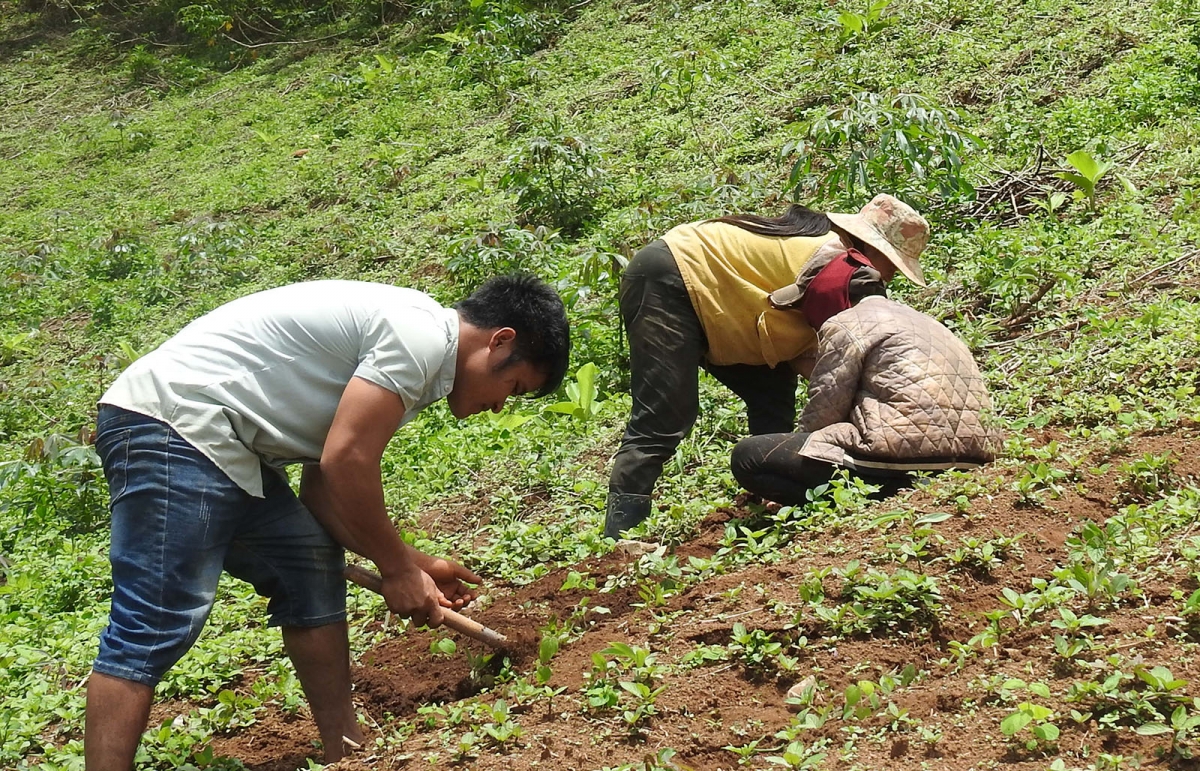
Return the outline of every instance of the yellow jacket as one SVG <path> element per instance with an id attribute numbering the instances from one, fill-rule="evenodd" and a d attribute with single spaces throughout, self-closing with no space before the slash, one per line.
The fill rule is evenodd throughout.
<path id="1" fill-rule="evenodd" d="M 769 293 L 794 282 L 796 276 L 822 245 L 837 238 L 835 231 L 816 237 L 770 237 L 757 235 L 734 225 L 717 222 L 698 222 L 677 226 L 662 236 L 675 259 L 708 341 L 707 359 L 714 365 L 742 364 L 775 366 L 816 350 L 818 338 L 799 311 L 771 308 L 768 299 Z"/>

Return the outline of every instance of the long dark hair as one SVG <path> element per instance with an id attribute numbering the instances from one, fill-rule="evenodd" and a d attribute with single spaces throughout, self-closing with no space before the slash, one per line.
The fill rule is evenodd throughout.
<path id="1" fill-rule="evenodd" d="M 781 216 L 772 218 L 751 214 L 730 215 L 712 219 L 707 222 L 720 222 L 733 225 L 758 235 L 774 237 L 820 236 L 830 232 L 833 227 L 831 222 L 825 213 L 815 211 L 803 205 L 794 204 Z"/>

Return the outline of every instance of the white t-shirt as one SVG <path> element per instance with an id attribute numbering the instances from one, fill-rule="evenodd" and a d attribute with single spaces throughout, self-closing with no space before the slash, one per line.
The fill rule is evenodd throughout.
<path id="1" fill-rule="evenodd" d="M 277 468 L 292 462 L 318 462 L 339 401 L 351 378 L 357 376 L 400 395 L 405 407 L 404 424 L 422 408 L 448 394 L 453 387 L 459 335 L 458 312 L 442 306 L 420 291 L 374 283 L 330 280 L 296 284 L 253 294 L 223 305 L 188 325 L 157 349 L 131 364 L 99 401 L 165 421 L 252 496 L 262 497 L 261 462 Z"/>

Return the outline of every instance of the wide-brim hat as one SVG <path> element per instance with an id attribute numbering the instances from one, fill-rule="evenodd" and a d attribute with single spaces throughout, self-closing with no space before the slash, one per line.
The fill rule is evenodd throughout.
<path id="1" fill-rule="evenodd" d="M 920 286 L 927 286 L 919 263 L 919 256 L 927 245 L 930 235 L 930 225 L 920 214 L 902 201 L 888 194 L 878 194 L 856 214 L 829 213 L 828 217 L 835 226 L 880 251 L 907 277 Z"/>

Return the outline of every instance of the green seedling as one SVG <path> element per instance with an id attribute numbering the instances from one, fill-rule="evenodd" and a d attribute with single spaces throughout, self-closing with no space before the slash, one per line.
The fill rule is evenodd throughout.
<path id="1" fill-rule="evenodd" d="M 457 646 L 454 640 L 448 637 L 441 637 L 430 642 L 430 653 L 436 656 L 442 656 L 446 657 L 451 656 L 457 651 Z"/>
<path id="2" fill-rule="evenodd" d="M 1002 721 L 1001 730 L 1005 736 L 1014 737 L 1024 729 L 1028 728 L 1031 737 L 1023 742 L 1026 749 L 1033 750 L 1051 745 L 1057 740 L 1061 730 L 1052 722 L 1055 718 L 1055 713 L 1049 708 L 1029 702 L 1022 702 L 1015 711 Z"/>
<path id="3" fill-rule="evenodd" d="M 552 675 L 552 671 L 549 665 L 550 661 L 558 652 L 561 642 L 557 635 L 545 633 L 539 644 L 539 664 L 536 671 L 537 683 L 541 685 L 549 681 Z"/>
<path id="4" fill-rule="evenodd" d="M 639 731 L 642 725 L 652 717 L 658 714 L 655 704 L 657 697 L 667 688 L 663 685 L 653 689 L 640 682 L 620 681 L 619 686 L 633 697 L 631 706 L 622 711 L 622 717 L 628 727 L 635 732 Z"/>
<path id="5" fill-rule="evenodd" d="M 1063 630 L 1069 634 L 1076 635 L 1085 629 L 1098 627 L 1108 623 L 1108 619 L 1099 618 L 1086 614 L 1082 617 L 1078 616 L 1068 608 L 1059 608 L 1061 619 L 1050 622 L 1052 627 Z"/>
<path id="6" fill-rule="evenodd" d="M 815 751 L 815 746 L 806 745 L 800 741 L 791 741 L 780 755 L 773 755 L 765 757 L 767 761 L 789 769 L 800 770 L 817 768 L 824 759 L 827 753 Z"/>
<path id="7" fill-rule="evenodd" d="M 1172 737 L 1171 751 L 1174 756 L 1186 760 L 1192 760 L 1196 755 L 1198 732 L 1200 728 L 1200 714 L 1190 712 L 1186 706 L 1180 705 L 1172 712 L 1169 723 L 1150 723 L 1140 726 L 1135 730 L 1138 734 L 1147 736 L 1168 735 Z M 1200 709 L 1200 699 L 1196 699 L 1193 707 Z"/>
<path id="8" fill-rule="evenodd" d="M 845 46 L 848 42 L 857 37 L 866 37 L 888 26 L 889 22 L 881 17 L 893 0 L 867 0 L 864 14 L 849 10 L 844 10 L 838 13 L 833 17 L 831 25 L 837 28 L 839 36 L 839 46 Z"/>
<path id="9" fill-rule="evenodd" d="M 773 635 L 762 630 L 748 630 L 742 623 L 735 623 L 732 630 L 729 650 L 740 658 L 747 668 L 761 672 L 770 668 L 774 665 L 777 658 L 783 651 L 783 644 L 774 640 Z"/>
<path id="10" fill-rule="evenodd" d="M 1101 161 L 1085 150 L 1078 150 L 1067 156 L 1066 161 L 1075 171 L 1071 172 L 1060 172 L 1057 176 L 1076 185 L 1078 189 L 1076 193 L 1079 198 L 1087 198 L 1090 210 L 1095 211 L 1095 197 L 1097 184 L 1114 165 L 1112 161 Z"/>
<path id="11" fill-rule="evenodd" d="M 598 390 L 595 382 L 599 371 L 594 363 L 588 362 L 577 371 L 575 382 L 566 384 L 566 392 L 569 400 L 553 404 L 545 408 L 548 412 L 564 414 L 580 420 L 589 420 L 594 419 L 604 401 L 597 400 Z"/>
<path id="12" fill-rule="evenodd" d="M 497 700 L 488 710 L 489 721 L 480 726 L 480 731 L 486 735 L 498 748 L 506 748 L 519 740 L 523 732 L 522 728 L 515 720 L 511 719 L 509 707 L 505 700 Z"/>

